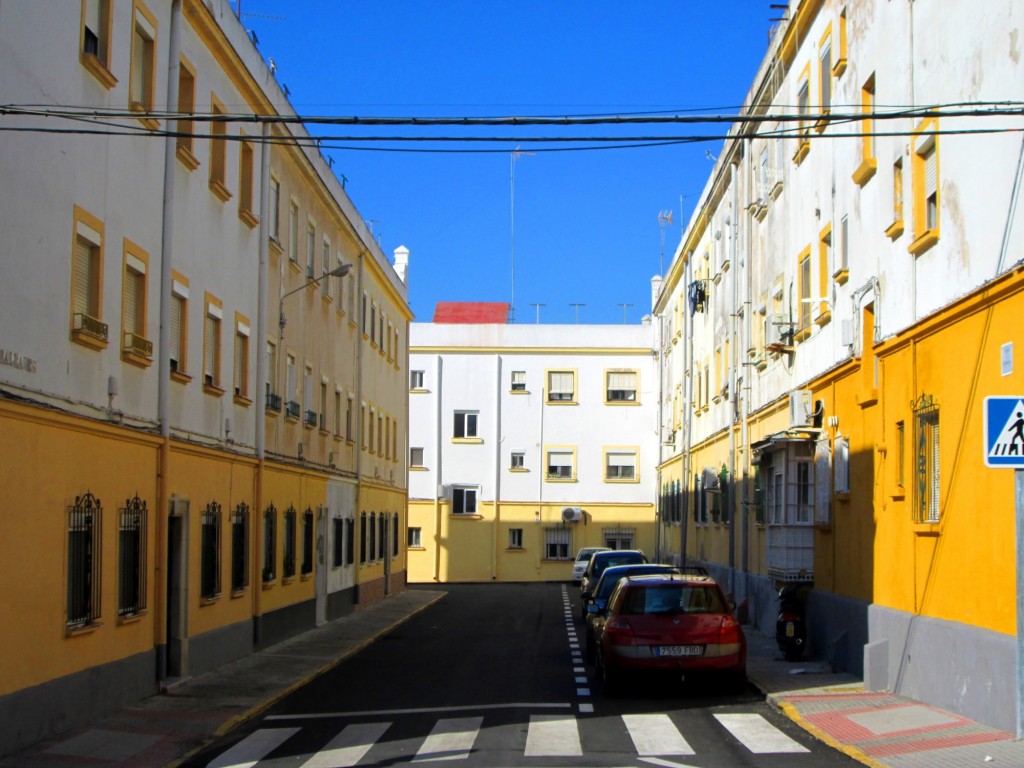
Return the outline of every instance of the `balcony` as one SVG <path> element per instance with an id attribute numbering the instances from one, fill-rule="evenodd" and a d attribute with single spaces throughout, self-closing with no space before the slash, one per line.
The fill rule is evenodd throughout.
<path id="1" fill-rule="evenodd" d="M 319 416 L 316 412 L 311 410 L 306 410 L 305 415 L 304 422 L 306 427 L 312 428 L 317 426 L 319 420 Z"/>
<path id="2" fill-rule="evenodd" d="M 266 394 L 266 400 L 265 407 L 267 411 L 271 411 L 275 413 L 280 413 L 282 406 L 282 399 L 280 395 L 268 392 Z"/>
<path id="3" fill-rule="evenodd" d="M 288 401 L 286 404 L 286 409 L 285 414 L 287 418 L 296 419 L 300 418 L 301 410 L 301 405 L 295 401 Z"/>
<path id="4" fill-rule="evenodd" d="M 84 313 L 75 313 L 73 316 L 72 339 L 77 342 L 98 349 L 105 348 L 108 341 L 108 325 L 98 319 Z"/>

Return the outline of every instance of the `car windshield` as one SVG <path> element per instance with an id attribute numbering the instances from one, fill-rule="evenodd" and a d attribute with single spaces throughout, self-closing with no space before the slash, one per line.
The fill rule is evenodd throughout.
<path id="1" fill-rule="evenodd" d="M 599 575 L 606 569 L 613 566 L 630 564 L 643 562 L 643 556 L 636 553 L 632 553 L 612 556 L 595 561 L 593 567 L 595 575 Z"/>
<path id="2" fill-rule="evenodd" d="M 630 588 L 626 595 L 621 612 L 627 615 L 725 613 L 726 609 L 719 591 L 712 585 L 668 584 Z"/>

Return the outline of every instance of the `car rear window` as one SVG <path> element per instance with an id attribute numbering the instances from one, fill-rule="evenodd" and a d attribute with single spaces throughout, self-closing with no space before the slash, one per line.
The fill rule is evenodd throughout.
<path id="1" fill-rule="evenodd" d="M 629 615 L 723 613 L 727 611 L 718 588 L 710 585 L 671 584 L 669 585 L 655 585 L 630 588 L 625 597 L 621 613 Z"/>
<path id="2" fill-rule="evenodd" d="M 640 563 L 644 561 L 643 556 L 639 554 L 633 553 L 634 554 L 606 557 L 595 563 L 594 567 L 596 571 L 601 572 L 607 568 L 613 566 Z"/>

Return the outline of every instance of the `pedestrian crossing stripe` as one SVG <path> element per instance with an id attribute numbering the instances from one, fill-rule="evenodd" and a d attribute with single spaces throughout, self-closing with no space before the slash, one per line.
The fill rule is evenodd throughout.
<path id="1" fill-rule="evenodd" d="M 1024 469 L 1024 396 L 1015 397 L 986 397 L 984 407 L 985 447 L 986 451 L 985 462 L 988 467 L 996 467 Z"/>
<path id="2" fill-rule="evenodd" d="M 633 714 L 620 717 L 637 758 L 661 766 L 670 764 L 656 759 L 694 756 L 696 752 L 667 714 Z M 394 722 L 376 721 L 349 724 L 315 752 L 302 754 L 301 768 L 352 768 L 360 764 L 393 726 Z M 583 757 L 586 753 L 580 727 L 582 721 L 568 714 L 536 714 L 530 716 L 523 753 L 524 757 L 547 758 Z M 466 760 L 475 751 L 482 751 L 476 742 L 483 729 L 484 716 L 437 719 L 429 734 L 424 737 L 411 763 Z M 753 755 L 806 753 L 810 751 L 785 734 L 761 715 L 754 713 L 714 714 L 715 720 L 738 742 Z M 208 768 L 253 768 L 303 729 L 299 727 L 269 727 L 256 730 L 208 763 Z M 623 742 L 623 753 L 629 748 Z"/>

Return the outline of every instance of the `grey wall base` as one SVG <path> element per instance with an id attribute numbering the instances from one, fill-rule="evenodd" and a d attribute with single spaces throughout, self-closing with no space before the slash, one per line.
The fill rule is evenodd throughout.
<path id="1" fill-rule="evenodd" d="M 0 697 L 0 756 L 7 755 L 68 730 L 79 727 L 157 692 L 155 651 L 148 651 L 128 658 L 89 669 Z"/>
<path id="2" fill-rule="evenodd" d="M 327 620 L 332 621 L 354 612 L 357 601 L 357 590 L 353 587 L 348 587 L 350 588 L 328 593 L 327 598 Z"/>
<path id="3" fill-rule="evenodd" d="M 260 646 L 264 648 L 273 645 L 316 626 L 316 599 L 310 599 L 262 615 Z"/>
<path id="4" fill-rule="evenodd" d="M 887 674 L 890 691 L 954 712 L 974 720 L 1012 733 L 1016 733 L 1016 641 L 1014 637 L 954 622 L 919 616 L 871 605 L 868 613 L 871 642 L 888 641 Z"/>
<path id="5" fill-rule="evenodd" d="M 254 649 L 252 619 L 248 618 L 230 626 L 219 628 L 189 639 L 189 676 L 196 676 L 212 670 L 252 653 Z"/>

